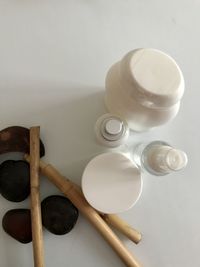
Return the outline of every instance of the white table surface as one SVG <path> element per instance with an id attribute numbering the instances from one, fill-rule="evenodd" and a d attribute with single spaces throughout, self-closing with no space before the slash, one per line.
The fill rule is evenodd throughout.
<path id="1" fill-rule="evenodd" d="M 175 58 L 183 71 L 186 83 L 186 90 L 179 114 L 173 122 L 147 133 L 139 134 L 131 133 L 130 144 L 140 141 L 149 141 L 157 139 L 165 140 L 187 152 L 189 159 L 188 167 L 184 171 L 163 177 L 154 177 L 147 174 L 143 175 L 144 185 L 142 197 L 133 209 L 120 215 L 128 222 L 143 233 L 143 238 L 140 244 L 136 245 L 119 235 L 128 247 L 145 267 L 200 267 L 199 249 L 200 245 L 200 213 L 199 145 L 200 130 L 199 79 L 200 40 L 199 36 L 200 10 L 200 1 L 172 0 L 164 1 L 98 0 L 90 1 L 79 0 L 75 1 L 58 0 L 34 1 L 0 0 L 0 121 L 1 129 L 11 125 L 21 125 L 27 127 L 40 124 L 42 138 L 46 146 L 46 159 L 60 169 L 66 176 L 79 183 L 85 166 L 90 159 L 105 150 L 95 143 L 93 131 L 94 121 L 105 112 L 103 103 L 104 79 L 108 68 L 130 50 L 140 47 L 151 47 L 163 50 Z M 87 221 L 81 215 L 72 233 L 59 237 L 44 231 L 46 267 L 76 267 L 81 266 L 94 267 L 120 267 L 124 266 L 112 250 Z M 32 251 L 32 244 L 23 245 L 8 236 L 0 226 L 0 267 L 22 267 L 33 266 Z M 19 203 L 11 203 L 0 197 L 0 219 L 8 209 L 29 207 L 29 200 Z M 60 192 L 43 177 L 41 184 L 42 198 Z"/>

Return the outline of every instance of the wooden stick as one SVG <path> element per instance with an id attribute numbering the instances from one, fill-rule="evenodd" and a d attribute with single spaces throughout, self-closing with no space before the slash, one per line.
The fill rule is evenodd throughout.
<path id="1" fill-rule="evenodd" d="M 111 246 L 113 249 L 119 256 L 125 264 L 126 266 L 131 267 L 142 267 L 138 262 L 128 250 L 124 245 L 113 232 L 110 228 L 97 212 L 91 207 L 82 195 L 74 186 L 72 182 L 71 182 L 60 174 L 52 165 L 44 163 L 45 162 L 40 161 L 40 169 L 43 174 L 48 177 L 50 181 L 56 185 L 71 201 L 94 226 Z M 27 156 L 24 157 L 28 160 Z"/>
<path id="2" fill-rule="evenodd" d="M 142 235 L 141 237 L 141 233 L 136 230 L 129 225 L 123 220 L 121 218 L 114 214 L 102 214 L 103 219 L 112 226 L 122 233 L 135 243 L 137 243 L 136 244 L 140 242 Z"/>
<path id="3" fill-rule="evenodd" d="M 40 200 L 39 185 L 39 171 L 40 149 L 40 145 L 39 136 L 40 128 L 38 127 L 31 127 L 30 130 L 30 175 L 31 197 L 31 213 L 32 235 L 33 250 L 34 262 L 34 266 L 37 267 L 44 267 L 44 258 L 43 241 L 42 231 L 41 208 Z"/>
<path id="4" fill-rule="evenodd" d="M 139 232 L 135 229 L 129 225 L 122 219 L 117 215 L 115 214 L 106 214 L 100 213 L 101 216 L 107 223 L 115 228 L 127 237 L 132 241 L 137 244 L 139 243 L 142 237 L 141 233 Z M 74 187 L 83 195 L 81 188 L 77 185 L 78 184 L 73 183 Z M 99 213 L 98 210 L 97 212 Z"/>

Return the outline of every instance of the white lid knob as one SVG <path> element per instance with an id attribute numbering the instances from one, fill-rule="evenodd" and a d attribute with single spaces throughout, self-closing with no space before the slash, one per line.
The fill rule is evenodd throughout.
<path id="1" fill-rule="evenodd" d="M 188 161 L 186 153 L 180 150 L 175 149 L 171 148 L 166 155 L 166 163 L 170 170 L 176 171 L 180 170 L 186 166 Z"/>
<path id="2" fill-rule="evenodd" d="M 112 118 L 108 120 L 105 124 L 105 129 L 108 134 L 115 135 L 119 134 L 122 130 L 122 121 L 119 120 L 114 118 L 112 120 Z"/>

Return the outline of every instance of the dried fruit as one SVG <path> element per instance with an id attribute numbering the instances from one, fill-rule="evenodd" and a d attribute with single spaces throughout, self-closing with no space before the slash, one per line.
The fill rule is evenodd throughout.
<path id="1" fill-rule="evenodd" d="M 14 210 L 9 210 L 4 216 L 2 222 L 3 229 L 4 229 L 6 233 L 18 241 L 22 243 L 28 243 L 32 241 L 31 222 L 31 217 L 30 210 L 28 209 L 12 209 Z"/>
<path id="2" fill-rule="evenodd" d="M 29 133 L 29 129 L 19 126 L 11 126 L 0 131 L 0 154 L 2 154 L 8 152 L 21 152 L 29 154 L 30 147 L 29 144 L 29 137 L 30 139 Z M 40 157 L 44 156 L 45 154 L 45 150 L 44 145 L 40 139 Z"/>
<path id="3" fill-rule="evenodd" d="M 76 223 L 79 214 L 77 208 L 72 204 L 70 200 L 65 197 L 57 195 L 53 195 L 48 197 L 42 201 L 41 205 L 42 215 L 42 220 L 44 227 L 45 227 L 52 233 L 58 235 L 63 235 L 71 231 Z"/>
<path id="4" fill-rule="evenodd" d="M 2 196 L 6 198 L 7 200 L 15 202 L 19 202 L 22 201 L 28 197 L 30 193 L 30 171 L 29 164 L 26 162 L 22 160 L 15 161 L 13 160 L 8 160 L 3 162 L 0 166 L 0 189 Z"/>

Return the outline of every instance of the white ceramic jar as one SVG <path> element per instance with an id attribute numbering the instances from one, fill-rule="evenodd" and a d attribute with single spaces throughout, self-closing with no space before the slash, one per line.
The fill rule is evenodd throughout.
<path id="1" fill-rule="evenodd" d="M 175 117 L 178 112 L 180 105 L 180 101 L 184 92 L 184 79 L 181 70 L 175 61 L 168 55 L 156 49 L 138 49 L 131 51 L 122 58 L 122 60 L 114 64 L 107 73 L 106 82 L 106 88 L 105 101 L 108 111 L 122 117 L 127 121 L 128 125 L 132 130 L 139 131 L 145 131 L 151 128 L 164 124 Z"/>

